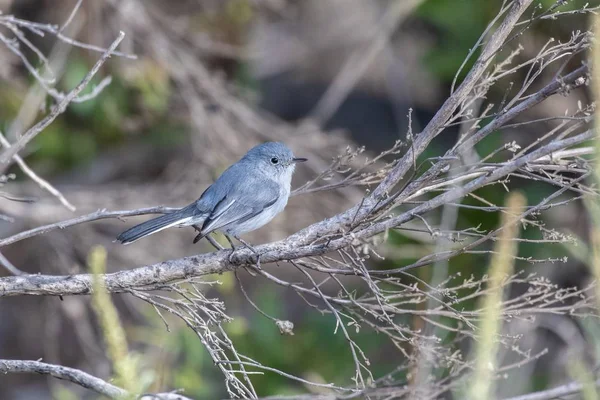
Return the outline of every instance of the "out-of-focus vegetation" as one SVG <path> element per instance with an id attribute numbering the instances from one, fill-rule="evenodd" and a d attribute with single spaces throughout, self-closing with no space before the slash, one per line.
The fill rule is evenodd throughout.
<path id="1" fill-rule="evenodd" d="M 190 136 L 211 134 L 194 131 L 187 116 L 178 111 L 181 92 L 160 62 L 142 55 L 136 62 L 117 60 L 109 72 L 113 77 L 112 84 L 93 100 L 72 106 L 36 139 L 28 149 L 27 160 L 34 170 L 42 172 L 46 178 L 57 177 L 92 165 L 103 154 L 127 145 L 141 144 L 156 148 L 186 147 Z M 253 310 L 240 294 L 234 275 L 214 276 L 220 283 L 208 292 L 225 300 L 229 315 L 235 319 L 225 326 L 238 351 L 267 365 L 313 381 L 342 383 L 353 375 L 354 367 L 347 343 L 339 331 L 335 335 L 336 323 L 332 316 L 316 313 L 286 290 L 272 285 L 251 288 L 249 292 L 255 303 L 268 314 L 294 322 L 294 335 L 281 335 L 276 325 Z M 194 332 L 167 316 L 171 329 L 169 333 L 155 311 L 147 306 L 138 311 L 143 317 L 132 318 L 124 323 L 131 347 L 139 353 L 139 362 L 154 378 L 148 390 L 158 390 L 165 387 L 184 388 L 187 396 L 200 399 L 223 398 L 222 379 Z M 419 61 L 422 68 L 430 72 L 433 80 L 424 84 L 446 94 L 465 57 L 489 22 L 495 17 L 502 3 L 498 0 L 425 0 L 407 19 L 398 35 L 408 30 L 412 35 L 429 35 L 428 47 Z M 204 32 L 219 41 L 234 46 L 244 46 L 258 10 L 247 0 L 227 0 L 221 5 L 197 12 L 190 30 Z M 0 131 L 9 132 L 33 81 L 22 68 L 16 67 L 10 80 L 0 79 Z M 384 270 L 411 263 L 432 252 L 435 244 L 419 235 L 395 231 L 389 233 L 389 242 L 398 249 L 377 265 Z M 256 96 L 247 98 L 259 107 L 261 81 L 252 75 L 251 62 L 241 57 L 237 59 L 208 56 L 206 61 L 213 70 L 222 70 L 226 80 L 230 79 L 235 90 L 253 92 Z M 373 333 L 360 326 L 347 327 L 359 333 L 354 339 L 368 355 L 373 373 L 379 376 L 394 367 L 396 360 L 388 357 L 390 343 L 381 344 Z M 568 250 L 563 247 L 541 245 L 529 242 L 519 244 L 516 270 L 535 271 L 538 266 L 526 260 L 555 258 L 559 269 Z M 543 22 L 527 33 L 526 40 L 545 41 L 549 38 L 567 39 L 572 31 L 587 23 L 585 15 L 565 17 L 559 25 Z M 94 58 L 85 50 L 71 49 L 59 87 L 64 90 L 74 87 L 86 73 Z M 262 395 L 306 393 L 307 387 L 266 371 L 265 376 L 253 376 L 253 382 Z M 487 273 L 489 254 L 464 254 L 450 260 L 447 271 L 477 278 Z M 474 226 L 482 230 L 490 230 L 499 225 L 499 213 L 461 210 L 456 230 Z M 528 204 L 535 204 L 552 192 L 551 186 L 540 183 L 521 187 Z M 504 204 L 508 193 L 500 184 L 482 189 L 479 194 L 495 204 Z M 32 1 L 18 10 L 42 22 L 47 16 L 44 1 Z M 503 144 L 496 135 L 479 144 L 482 154 L 487 154 Z M 452 140 L 440 140 L 417 164 L 428 158 L 441 155 Z M 530 389 L 540 388 L 551 378 L 541 373 L 531 380 Z M 433 274 L 432 265 L 418 269 L 415 276 L 427 281 Z M 543 239 L 539 231 L 523 229 L 521 237 L 532 240 Z M 421 109 L 425 114 L 434 112 L 445 95 Z M 600 329 L 591 323 L 585 333 L 600 341 Z M 423 323 L 416 317 L 406 317 L 408 326 L 419 329 Z M 564 5 L 563 11 L 580 7 L 585 1 L 571 1 Z M 57 398 L 69 398 L 69 394 L 53 384 Z M 468 71 L 474 58 L 463 66 L 459 79 Z M 553 0 L 544 0 L 538 3 L 545 8 L 555 4 Z M 406 276 L 406 284 L 418 284 L 418 280 Z M 398 343 L 408 354 L 412 351 L 407 345 Z M 466 199 L 465 204 L 477 204 L 477 199 Z M 457 324 L 454 319 L 442 320 L 448 325 Z M 454 339 L 452 334 L 444 339 L 450 344 Z M 410 381 L 412 371 L 406 371 L 406 380 Z M 462 304 L 475 308 L 475 301 Z M 404 137 L 406 126 L 398 134 Z M 21 177 L 18 168 L 11 171 Z"/>

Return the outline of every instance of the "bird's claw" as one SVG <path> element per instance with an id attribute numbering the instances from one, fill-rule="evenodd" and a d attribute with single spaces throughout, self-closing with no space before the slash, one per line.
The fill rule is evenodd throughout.
<path id="1" fill-rule="evenodd" d="M 256 255 L 256 261 L 255 266 L 257 270 L 262 270 L 261 266 L 260 255 L 261 254 L 255 253 Z"/>
<path id="2" fill-rule="evenodd" d="M 256 261 L 255 261 L 253 256 L 251 260 L 250 259 L 250 263 L 254 265 L 251 265 L 256 268 L 258 270 L 262 270 L 261 266 L 260 255 L 258 252 L 250 247 L 247 248 L 252 251 L 254 256 L 256 257 Z M 233 248 L 232 248 L 228 256 L 228 261 L 232 264 L 237 264 L 237 261 L 234 256 L 237 249 Z"/>
<path id="3" fill-rule="evenodd" d="M 236 250 L 233 248 L 232 248 L 228 256 L 228 261 L 233 264 L 235 264 L 234 259 L 234 257 L 233 257 Z"/>
<path id="4" fill-rule="evenodd" d="M 256 255 L 256 261 L 254 261 L 254 257 L 252 257 L 251 261 L 254 265 L 253 266 L 258 270 L 262 270 L 261 266 L 261 262 L 260 257 L 261 259 L 260 253 L 259 253 L 251 246 L 245 243 L 243 244 L 252 252 L 255 257 Z"/>

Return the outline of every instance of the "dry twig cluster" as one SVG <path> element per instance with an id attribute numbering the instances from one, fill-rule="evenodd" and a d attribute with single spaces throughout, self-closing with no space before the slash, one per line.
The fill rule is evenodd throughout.
<path id="1" fill-rule="evenodd" d="M 488 311 L 484 307 L 465 312 L 465 304 L 485 298 L 493 288 L 488 278 L 442 273 L 433 284 L 419 280 L 412 272 L 419 267 L 442 263 L 461 254 L 494 254 L 490 246 L 509 225 L 539 231 L 541 239 L 508 238 L 518 243 L 571 243 L 575 238 L 547 227 L 539 216 L 547 210 L 564 206 L 584 196 L 597 196 L 597 188 L 585 183 L 593 169 L 591 165 L 594 105 L 588 104 L 551 118 L 556 127 L 522 145 L 505 139 L 497 149 L 481 155 L 475 147 L 493 134 L 501 137 L 506 130 L 537 124 L 543 130 L 548 118 L 521 120 L 526 111 L 554 96 L 565 96 L 589 83 L 589 66 L 579 61 L 592 44 L 591 32 L 576 31 L 568 42 L 547 41 L 532 58 L 522 57 L 521 34 L 540 20 L 561 18 L 571 13 L 559 12 L 560 1 L 547 10 L 531 9 L 533 0 L 507 1 L 467 57 L 476 59 L 464 78 L 456 77 L 450 95 L 422 132 L 413 132 L 409 125 L 406 136 L 391 149 L 357 167 L 363 149 L 347 150 L 296 191 L 296 195 L 354 186 L 368 188 L 364 197 L 350 209 L 310 226 L 282 240 L 257 246 L 262 263 L 298 270 L 303 282 L 288 281 L 272 270 L 256 269 L 254 253 L 241 249 L 233 263 L 225 250 L 178 259 L 104 275 L 104 286 L 109 292 L 130 295 L 151 305 L 162 318 L 165 313 L 176 316 L 195 332 L 223 376 L 231 398 L 259 398 L 251 380 L 255 373 L 276 373 L 301 383 L 329 390 L 331 394 L 307 395 L 302 399 L 399 398 L 435 398 L 460 389 L 475 364 L 462 349 L 464 344 L 481 339 L 480 323 Z M 294 292 L 312 307 L 336 320 L 336 331 L 344 336 L 355 366 L 351 383 L 322 384 L 291 375 L 240 354 L 222 326 L 230 319 L 221 300 L 205 297 L 206 275 L 236 272 L 244 266 L 259 278 Z M 29 23 L 10 16 L 0 16 L 0 24 L 10 29 L 15 39 L 0 35 L 0 41 L 13 51 L 56 103 L 48 115 L 11 143 L 0 136 L 4 149 L 0 156 L 4 169 L 13 162 L 70 208 L 68 200 L 27 167 L 18 153 L 73 102 L 96 97 L 110 80 L 104 80 L 88 96 L 80 94 L 110 55 L 128 57 L 115 51 L 123 37 L 123 33 L 105 50 L 67 39 L 58 27 Z M 178 37 L 179 32 L 147 31 L 153 17 L 138 1 L 128 0 L 118 7 L 125 17 L 131 16 L 133 34 L 153 35 L 151 51 L 162 54 L 173 75 L 194 81 L 196 86 L 180 87 L 197 127 L 224 126 L 231 130 L 239 127 L 285 139 L 289 133 L 305 129 L 274 122 L 248 107 L 191 55 L 192 44 L 169 45 L 169 34 Z M 502 300 L 499 311 L 501 322 L 530 321 L 543 314 L 590 315 L 595 304 L 588 288 L 560 288 L 538 274 L 515 272 L 502 279 L 503 288 L 518 288 L 521 294 Z M 35 50 L 23 30 L 40 35 L 47 33 L 68 43 L 100 52 L 103 56 L 80 84 L 66 95 L 49 86 L 53 83 L 24 57 L 17 43 Z M 4 262 L 15 276 L 0 278 L 0 296 L 63 296 L 92 294 L 92 275 L 84 274 L 58 276 L 21 274 Z M 373 262 L 384 258 L 383 244 L 390 231 L 420 232 L 437 244 L 435 251 L 413 263 L 383 270 L 373 268 Z M 501 185 L 509 192 L 514 181 L 546 182 L 557 190 L 537 203 L 512 210 L 490 202 L 478 190 L 493 185 Z M 369 358 L 353 338 L 361 329 L 376 332 L 398 351 L 398 366 L 384 376 L 373 376 Z M 46 372 L 115 398 L 123 395 L 119 388 L 67 369 L 55 370 L 41 363 L 0 360 L 0 372 Z M 28 230 L 0 240 L 1 247 L 55 230 L 98 220 L 170 211 L 163 207 L 125 211 L 102 211 Z M 474 227 L 459 230 L 452 221 L 435 226 L 430 216 L 437 210 L 458 212 L 463 208 L 505 214 L 505 223 L 491 231 Z M 517 361 L 494 369 L 494 379 L 503 377 L 504 372 L 536 360 L 542 355 L 521 347 L 520 336 L 501 330 L 493 340 L 504 350 L 513 354 Z M 456 143 L 443 156 L 423 160 L 423 155 L 434 139 L 456 124 L 462 128 Z M 488 103 L 487 98 L 498 82 L 511 82 L 500 104 Z M 569 385 L 535 397 L 522 396 L 518 399 L 551 398 L 579 389 Z M 511 259 L 533 263 L 563 262 L 557 258 L 527 259 L 514 255 Z M 293 333 L 293 324 L 268 316 L 287 334 Z M 217 115 L 206 114 L 206 104 L 217 104 L 221 112 Z M 411 326 L 408 317 L 421 319 L 422 327 Z M 36 52 L 45 70 L 49 64 L 41 53 Z M 476 205 L 462 203 L 468 197 Z M 591 7 L 576 12 L 595 12 Z M 522 82 L 510 80 L 524 75 Z"/>

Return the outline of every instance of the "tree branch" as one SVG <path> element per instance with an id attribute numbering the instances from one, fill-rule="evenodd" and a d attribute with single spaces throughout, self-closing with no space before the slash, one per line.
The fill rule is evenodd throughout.
<path id="1" fill-rule="evenodd" d="M 51 376 L 59 379 L 68 381 L 95 392 L 113 399 L 134 398 L 134 395 L 121 388 L 111 384 L 99 378 L 77 369 L 37 361 L 27 360 L 14 360 L 0 359 L 0 374 L 17 373 L 34 373 Z M 175 392 L 168 393 L 146 394 L 136 397 L 142 400 L 192 400 Z"/>
<path id="2" fill-rule="evenodd" d="M 502 47 L 521 16 L 534 0 L 519 0 L 514 2 L 505 19 L 484 47 L 477 61 L 461 84 L 444 103 L 420 134 L 416 135 L 414 142 L 407 152 L 374 191 L 359 204 L 334 218 L 323 221 L 319 227 L 326 230 L 332 230 L 348 224 L 355 219 L 359 220 L 371 212 L 403 177 L 411 168 L 416 157 L 421 154 L 433 139 L 442 131 L 444 126 L 452 116 L 461 103 L 465 100 L 489 66 L 494 56 Z M 316 236 L 308 233 L 307 240 L 313 240 Z M 321 230 L 313 226 L 314 233 Z M 302 234 L 307 234 L 306 230 L 302 230 Z"/>
<path id="3" fill-rule="evenodd" d="M 594 137 L 593 131 L 591 130 L 573 137 L 554 141 L 532 152 L 513 160 L 483 176 L 478 177 L 462 186 L 448 191 L 412 209 L 392 218 L 385 219 L 357 231 L 350 235 L 342 235 L 323 244 L 306 244 L 308 237 L 323 237 L 336 232 L 341 223 L 341 215 L 326 221 L 337 228 L 330 231 L 323 229 L 323 222 L 315 224 L 281 241 L 254 247 L 263 263 L 291 260 L 306 257 L 320 255 L 347 247 L 359 238 L 368 238 L 405 223 L 415 218 L 415 215 L 423 214 L 444 204 L 461 198 L 473 191 L 512 173 L 532 161 L 562 149 L 582 143 Z M 231 271 L 243 264 L 253 264 L 254 253 L 247 249 L 239 249 L 233 262 L 229 260 L 230 251 L 226 250 L 166 261 L 143 267 L 106 274 L 105 279 L 106 290 L 113 293 L 125 292 L 130 289 L 156 289 L 170 282 L 217 273 Z M 62 276 L 32 275 L 0 278 L 0 297 L 23 295 L 51 295 L 58 296 L 91 294 L 92 290 L 92 276 L 88 274 Z"/>
<path id="4" fill-rule="evenodd" d="M 62 193 L 48 182 L 36 174 L 25 162 L 18 154 L 13 155 L 13 160 L 18 164 L 20 169 L 43 189 L 47 190 L 51 194 L 57 198 L 65 207 L 71 211 L 75 211 L 76 208 L 66 199 Z M 11 147 L 10 143 L 9 143 L 0 130 L 0 144 L 7 149 Z"/>
<path id="5" fill-rule="evenodd" d="M 98 378 L 77 369 L 50 364 L 38 361 L 24 360 L 6 360 L 0 359 L 0 373 L 4 374 L 11 373 L 35 373 L 45 375 L 49 375 L 62 380 L 66 380 L 106 396 L 113 399 L 119 399 L 125 397 L 128 393 L 122 389 Z"/>
<path id="6" fill-rule="evenodd" d="M 563 385 L 550 389 L 545 390 L 508 398 L 503 400 L 547 400 L 559 398 L 563 398 L 563 397 L 581 392 L 583 389 L 583 384 L 576 382 L 570 382 L 570 383 Z M 597 387 L 600 387 L 600 380 L 598 380 L 593 384 Z"/>
<path id="7" fill-rule="evenodd" d="M 78 85 L 65 96 L 53 109 L 49 114 L 23 134 L 13 145 L 5 150 L 0 156 L 0 164 L 6 164 L 34 138 L 55 120 L 61 114 L 65 111 L 67 107 L 79 94 L 88 84 L 101 67 L 108 59 L 116 48 L 124 38 L 125 33 L 121 31 L 119 35 L 107 50 L 103 54 L 93 67 Z"/>
<path id="8" fill-rule="evenodd" d="M 164 214 L 175 211 L 180 209 L 161 206 L 131 210 L 115 211 L 108 211 L 104 209 L 85 215 L 68 220 L 50 224 L 31 229 L 0 240 L 0 247 L 2 247 L 19 241 L 59 229 L 63 229 L 80 224 L 104 219 L 115 218 L 119 219 L 125 217 L 152 214 Z"/>
<path id="9" fill-rule="evenodd" d="M 444 103 L 422 132 L 416 136 L 414 145 L 385 179 L 375 190 L 368 203 L 374 203 L 393 188 L 398 183 L 411 167 L 416 154 L 420 154 L 427 146 L 440 132 L 464 99 L 468 96 L 491 63 L 495 54 L 502 48 L 506 40 L 521 16 L 534 0 L 519 0 L 514 2 L 505 19 L 489 40 L 482 50 L 481 54 L 468 74 L 458 88 Z M 369 204 L 365 204 L 368 208 Z"/>

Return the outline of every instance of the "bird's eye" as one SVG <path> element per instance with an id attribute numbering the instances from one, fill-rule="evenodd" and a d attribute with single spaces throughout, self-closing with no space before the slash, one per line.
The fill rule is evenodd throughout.
<path id="1" fill-rule="evenodd" d="M 277 164 L 279 163 L 279 159 L 276 157 L 272 157 L 274 158 L 270 158 L 272 159 L 270 160 L 272 164 Z"/>

